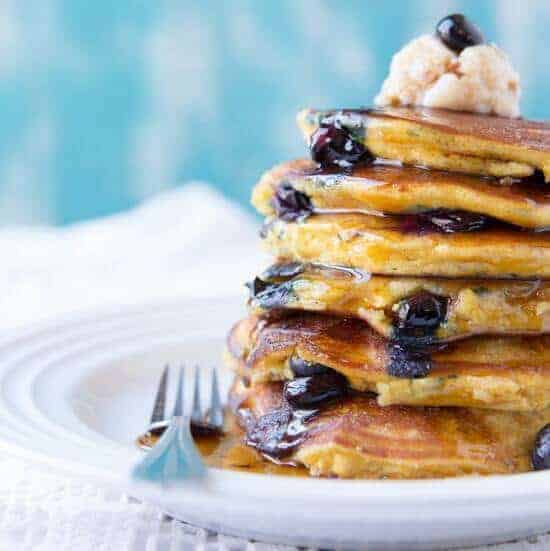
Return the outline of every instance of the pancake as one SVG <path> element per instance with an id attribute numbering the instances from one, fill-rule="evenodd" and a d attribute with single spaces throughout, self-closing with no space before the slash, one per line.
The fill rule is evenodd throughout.
<path id="1" fill-rule="evenodd" d="M 342 265 L 378 274 L 397 275 L 486 278 L 550 278 L 550 234 L 497 229 L 446 234 L 433 231 L 426 232 L 422 227 L 409 227 L 398 217 L 383 217 L 358 214 L 325 214 L 312 216 L 305 220 L 297 223 L 274 219 L 267 222 L 262 231 L 265 248 L 277 258 L 292 261 Z"/>
<path id="2" fill-rule="evenodd" d="M 376 109 L 322 111 L 307 109 L 298 114 L 298 124 L 308 141 L 319 127 L 335 125 L 346 130 L 375 157 L 400 161 L 405 164 L 480 175 L 520 177 L 530 176 L 537 168 L 543 172 L 547 182 L 550 178 L 550 124 L 519 119 L 506 118 L 440 109 L 395 107 Z"/>
<path id="3" fill-rule="evenodd" d="M 273 197 L 280 185 L 290 185 L 294 189 L 307 195 L 311 203 L 312 212 L 327 212 L 358 211 L 408 215 L 439 210 L 456 210 L 482 214 L 523 228 L 542 229 L 550 226 L 550 189 L 543 184 L 519 182 L 504 183 L 500 179 L 473 177 L 462 174 L 428 170 L 411 167 L 399 167 L 380 164 L 358 165 L 348 172 L 333 173 L 334 171 L 319 169 L 314 162 L 306 160 L 296 160 L 281 164 L 266 172 L 255 187 L 252 196 L 252 203 L 262 215 L 271 216 L 276 214 L 273 204 Z"/>
<path id="4" fill-rule="evenodd" d="M 286 401 L 283 383 L 268 383 L 247 388 L 240 382 L 235 382 L 230 394 L 230 401 L 247 433 L 247 443 L 275 460 L 306 466 L 311 475 L 350 478 L 420 478 L 517 473 L 531 470 L 530 454 L 536 434 L 550 418 L 549 412 L 526 413 L 460 408 L 414 408 L 402 406 L 379 407 L 371 394 L 351 394 L 341 399 L 325 403 L 309 410 L 296 410 Z"/>
<path id="5" fill-rule="evenodd" d="M 274 265 L 249 284 L 250 290 L 249 309 L 254 314 L 279 309 L 313 311 L 364 319 L 379 333 L 387 338 L 398 338 L 405 330 L 421 338 L 430 337 L 433 342 L 454 340 L 474 335 L 540 334 L 550 332 L 550 282 L 537 280 L 480 280 L 373 276 L 341 267 L 294 263 Z M 418 304 L 425 312 L 432 312 L 433 321 L 423 316 L 424 326 L 416 331 L 411 317 L 418 314 L 410 310 Z"/>
<path id="6" fill-rule="evenodd" d="M 226 360 L 238 375 L 243 377 L 253 385 L 264 382 L 293 379 L 299 362 L 322 366 L 343 375 L 354 390 L 375 392 L 378 396 L 378 403 L 384 406 L 392 404 L 438 406 L 456 406 L 525 411 L 544 409 L 550 407 L 550 336 L 530 337 L 475 337 L 430 350 L 423 355 L 417 351 L 408 355 L 406 349 L 382 337 L 361 320 L 301 312 L 268 318 L 251 316 L 236 324 L 228 336 Z"/>

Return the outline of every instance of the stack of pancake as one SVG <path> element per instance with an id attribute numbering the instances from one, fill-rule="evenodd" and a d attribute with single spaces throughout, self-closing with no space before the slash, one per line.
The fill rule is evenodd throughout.
<path id="1" fill-rule="evenodd" d="M 267 219 L 260 236 L 276 262 L 250 283 L 249 316 L 235 325 L 228 338 L 227 359 L 237 374 L 229 399 L 246 433 L 246 443 L 273 461 L 305 466 L 312 475 L 348 477 L 386 477 L 407 478 L 519 472 L 532 470 L 532 451 L 537 434 L 550 420 L 550 334 L 550 257 L 550 167 L 550 124 L 433 109 L 392 108 L 328 111 L 305 110 L 297 120 L 310 146 L 312 160 L 297 160 L 280 165 L 265 173 L 253 191 L 253 204 Z"/>

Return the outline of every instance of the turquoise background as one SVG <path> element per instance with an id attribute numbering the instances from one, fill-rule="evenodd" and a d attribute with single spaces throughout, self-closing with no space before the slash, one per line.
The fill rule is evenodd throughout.
<path id="1" fill-rule="evenodd" d="M 550 114 L 549 49 L 550 1 L 325 1 L 184 1 L 0 0 L 0 223 L 68 223 L 124 210 L 154 194 L 194 178 L 208 181 L 231 197 L 247 205 L 250 189 L 259 174 L 271 164 L 306 153 L 293 121 L 297 110 L 306 106 L 358 106 L 370 103 L 386 74 L 391 55 L 410 38 L 432 30 L 439 17 L 461 10 L 478 22 L 486 37 L 506 50 L 522 76 L 524 116 L 543 118 Z"/>

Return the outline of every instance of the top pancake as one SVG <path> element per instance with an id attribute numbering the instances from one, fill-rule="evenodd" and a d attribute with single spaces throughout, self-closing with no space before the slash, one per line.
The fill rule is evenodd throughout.
<path id="1" fill-rule="evenodd" d="M 298 114 L 298 124 L 308 140 L 321 124 L 336 124 L 347 129 L 376 157 L 395 160 L 408 164 L 481 175 L 521 177 L 530 176 L 537 168 L 544 173 L 547 182 L 550 178 L 550 124 L 538 122 L 438 109 L 420 108 L 389 107 L 381 109 L 339 110 L 322 111 L 307 109 Z"/>
<path id="2" fill-rule="evenodd" d="M 381 164 L 359 165 L 349 172 L 336 174 L 330 171 L 320 169 L 311 161 L 305 159 L 287 162 L 275 167 L 264 174 L 254 189 L 251 202 L 259 212 L 267 216 L 275 214 L 272 204 L 273 195 L 280 185 L 286 184 L 307 195 L 312 203 L 313 212 L 361 211 L 394 214 L 415 214 L 437 209 L 460 210 L 489 216 L 507 223 L 526 228 L 539 229 L 550 227 L 550 189 L 543 184 L 521 182 L 505 183 L 498 179 L 474 177 L 456 173 L 428 170 L 411 167 L 399 167 Z"/>

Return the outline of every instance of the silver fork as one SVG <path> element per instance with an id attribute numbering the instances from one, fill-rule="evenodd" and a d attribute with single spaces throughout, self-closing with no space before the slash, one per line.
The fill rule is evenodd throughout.
<path id="1" fill-rule="evenodd" d="M 180 368 L 179 373 L 176 398 L 173 413 L 170 420 L 165 419 L 165 409 L 168 380 L 169 366 L 165 366 L 156 395 L 150 423 L 147 435 L 163 434 L 146 455 L 132 470 L 131 476 L 133 480 L 159 483 L 166 486 L 189 480 L 202 478 L 206 473 L 206 469 L 191 433 L 191 423 L 199 429 L 220 431 L 223 426 L 223 411 L 219 392 L 217 372 L 213 369 L 210 390 L 210 407 L 206 415 L 203 415 L 200 400 L 200 368 L 195 368 L 191 414 L 184 415 L 184 369 Z"/>

